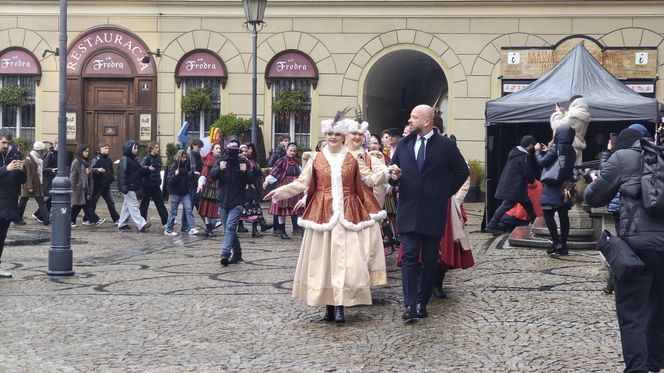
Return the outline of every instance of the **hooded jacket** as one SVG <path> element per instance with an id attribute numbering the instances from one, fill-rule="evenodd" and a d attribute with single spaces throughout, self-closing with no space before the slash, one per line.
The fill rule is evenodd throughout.
<path id="1" fill-rule="evenodd" d="M 227 152 L 216 160 L 213 167 L 210 172 L 210 178 L 217 181 L 217 195 L 219 207 L 229 209 L 244 204 L 244 194 L 247 185 L 253 182 L 250 163 L 247 159 L 236 154 L 232 156 L 228 150 Z M 246 163 L 246 171 L 240 171 L 239 167 L 240 163 Z M 220 169 L 220 163 L 223 161 L 227 162 L 227 167 L 223 170 Z"/>
<path id="2" fill-rule="evenodd" d="M 628 148 L 617 149 L 601 167 L 600 177 L 587 186 L 584 195 L 585 202 L 594 208 L 606 205 L 619 190 L 621 197 L 619 234 L 629 245 L 634 250 L 648 250 L 664 252 L 664 220 L 650 215 L 646 212 L 641 201 L 641 155 L 640 134 L 630 133 L 625 131 L 636 131 L 632 129 L 625 129 L 620 133 L 617 143 L 624 142 L 636 138 Z"/>
<path id="3" fill-rule="evenodd" d="M 527 185 L 535 180 L 534 173 L 530 166 L 529 159 L 529 151 L 523 147 L 517 146 L 509 153 L 507 162 L 502 172 L 495 195 L 496 199 L 512 201 L 528 201 Z"/>
<path id="4" fill-rule="evenodd" d="M 538 164 L 542 167 L 547 167 L 558 161 L 558 156 L 565 155 L 565 163 L 561 169 L 557 183 L 544 184 L 541 202 L 541 206 L 563 207 L 564 205 L 560 189 L 563 183 L 567 181 L 573 181 L 574 177 L 573 173 L 576 160 L 576 152 L 572 146 L 575 136 L 575 130 L 567 125 L 562 125 L 557 128 L 554 137 L 554 143 L 547 152 L 543 155 L 541 150 L 536 151 L 536 157 Z"/>
<path id="5" fill-rule="evenodd" d="M 137 144 L 135 141 L 129 140 L 124 143 L 123 150 L 123 155 L 120 161 L 118 172 L 118 188 L 123 194 L 127 194 L 130 191 L 138 191 L 141 187 L 141 177 L 147 175 L 150 171 L 146 168 L 142 168 L 136 158 L 135 154 L 132 153 L 133 146 Z"/>
<path id="6" fill-rule="evenodd" d="M 176 159 L 179 159 L 172 163 L 169 169 L 167 177 L 167 187 L 170 194 L 180 196 L 184 196 L 190 193 L 190 189 L 191 181 L 193 177 L 193 172 L 191 169 L 189 159 L 184 162 L 180 160 L 180 155 L 185 154 L 183 150 L 181 150 L 176 153 Z M 176 176 L 176 170 L 178 171 Z"/>

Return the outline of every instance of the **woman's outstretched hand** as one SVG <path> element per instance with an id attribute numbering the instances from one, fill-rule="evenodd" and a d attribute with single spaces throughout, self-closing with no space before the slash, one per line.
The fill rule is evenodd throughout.
<path id="1" fill-rule="evenodd" d="M 265 201 L 272 200 L 272 199 L 275 195 L 276 194 L 274 190 L 272 192 L 271 190 L 268 194 L 267 193 L 263 199 Z"/>

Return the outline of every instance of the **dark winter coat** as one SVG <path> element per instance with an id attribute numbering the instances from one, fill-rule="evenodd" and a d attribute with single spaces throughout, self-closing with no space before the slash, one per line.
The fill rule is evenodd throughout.
<path id="1" fill-rule="evenodd" d="M 21 160 L 20 154 L 12 151 L 13 146 L 6 155 L 0 154 L 0 220 L 4 220 L 17 221 L 22 219 L 18 215 L 18 200 L 20 193 L 21 185 L 26 182 L 27 178 L 24 170 L 7 171 L 7 165 L 13 160 Z"/>
<path id="2" fill-rule="evenodd" d="M 447 210 L 449 198 L 459 190 L 469 176 L 469 169 L 455 142 L 442 136 L 434 134 L 427 142 L 424 165 L 422 171 L 418 169 L 415 156 L 414 147 L 417 138 L 417 134 L 412 134 L 399 140 L 396 150 L 392 158 L 392 163 L 398 166 L 403 171 L 400 179 L 396 182 L 390 180 L 390 184 L 398 184 L 400 196 L 397 206 L 397 215 L 407 218 L 397 220 L 399 233 L 410 233 L 441 237 L 446 223 Z"/>
<path id="3" fill-rule="evenodd" d="M 509 153 L 507 162 L 502 172 L 495 195 L 495 199 L 513 201 L 528 201 L 527 185 L 534 181 L 535 176 L 529 162 L 530 155 L 527 150 L 521 147 L 516 147 Z"/>
<path id="4" fill-rule="evenodd" d="M 166 181 L 169 194 L 173 195 L 182 196 L 189 194 L 193 172 L 190 167 L 190 163 L 188 161 L 183 163 L 179 161 L 172 164 L 169 169 Z M 179 170 L 178 175 L 174 175 L 176 170 Z"/>
<path id="5" fill-rule="evenodd" d="M 268 167 L 273 167 L 277 160 L 286 154 L 286 150 L 283 146 L 279 145 L 274 149 L 273 153 L 270 157 L 269 161 L 268 162 Z"/>
<path id="6" fill-rule="evenodd" d="M 598 179 L 587 186 L 584 195 L 585 202 L 594 207 L 606 206 L 619 190 L 621 197 L 620 222 L 619 235 L 635 250 L 649 250 L 664 252 L 664 219 L 652 217 L 644 210 L 641 200 L 641 148 L 640 143 L 637 139 L 630 148 L 615 151 L 607 161 L 601 165 L 601 171 Z"/>
<path id="7" fill-rule="evenodd" d="M 616 195 L 612 198 L 611 202 L 609 202 L 607 210 L 610 212 L 620 212 L 621 205 L 620 194 L 621 193 L 616 193 Z M 607 162 L 610 157 L 612 153 L 612 152 L 608 151 L 604 151 L 601 156 L 600 159 L 600 165 L 601 165 Z"/>
<path id="8" fill-rule="evenodd" d="M 160 155 L 154 155 L 148 154 L 142 159 L 141 164 L 142 168 L 147 169 L 149 173 L 148 176 L 143 178 L 143 185 L 150 187 L 161 187 L 162 180 L 161 179 L 162 161 Z M 155 168 L 153 172 L 149 170 L 149 166 L 153 166 Z"/>
<path id="9" fill-rule="evenodd" d="M 110 185 L 114 181 L 113 164 L 111 159 L 106 155 L 101 154 L 97 154 L 93 159 L 91 163 L 91 167 L 93 168 L 93 177 L 94 185 L 98 187 L 105 187 Z M 103 174 L 95 170 L 102 167 L 105 171 Z"/>
<path id="10" fill-rule="evenodd" d="M 558 161 L 558 155 L 565 155 L 565 163 L 561 169 L 557 183 L 552 183 L 544 184 L 541 202 L 542 208 L 560 208 L 565 206 L 562 196 L 561 187 L 565 181 L 573 181 L 574 177 L 573 172 L 576 159 L 576 152 L 572 146 L 575 136 L 575 130 L 567 125 L 561 125 L 556 131 L 554 138 L 554 143 L 547 152 L 543 155 L 541 151 L 536 151 L 536 158 L 539 165 L 544 168 L 549 166 Z"/>
<path id="11" fill-rule="evenodd" d="M 131 140 L 126 142 L 123 147 L 123 155 L 120 161 L 118 172 L 118 188 L 123 194 L 127 194 L 130 191 L 138 191 L 141 187 L 141 177 L 148 175 L 149 171 L 147 168 L 142 168 L 137 160 L 135 155 L 132 153 L 132 149 L 136 142 Z"/>
<path id="12" fill-rule="evenodd" d="M 217 181 L 217 195 L 219 207 L 229 209 L 245 203 L 244 196 L 246 185 L 253 182 L 250 163 L 246 158 L 238 156 L 232 157 L 226 154 L 216 160 L 213 167 L 210 172 L 210 178 Z M 220 169 L 220 164 L 223 160 L 227 162 L 227 167 L 223 170 Z M 246 171 L 240 171 L 240 163 L 246 163 Z"/>
<path id="13" fill-rule="evenodd" d="M 52 188 L 52 182 L 55 177 L 56 173 L 52 171 L 57 168 L 57 157 L 58 152 L 55 150 L 50 150 L 45 153 L 44 157 L 43 170 L 43 191 L 45 196 L 49 195 Z"/>

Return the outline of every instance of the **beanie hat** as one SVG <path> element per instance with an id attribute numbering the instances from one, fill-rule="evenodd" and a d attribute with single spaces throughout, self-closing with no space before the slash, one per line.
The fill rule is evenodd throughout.
<path id="1" fill-rule="evenodd" d="M 40 141 L 36 141 L 33 146 L 33 150 L 39 151 L 41 150 L 45 150 L 45 145 L 44 143 Z"/>

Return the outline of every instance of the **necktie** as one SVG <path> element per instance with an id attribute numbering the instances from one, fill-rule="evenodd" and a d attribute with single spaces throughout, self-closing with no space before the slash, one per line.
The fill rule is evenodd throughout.
<path id="1" fill-rule="evenodd" d="M 418 151 L 417 158 L 416 160 L 419 171 L 421 172 L 423 168 L 425 160 L 425 142 L 426 138 L 425 137 L 421 137 L 420 139 L 421 143 Z"/>

